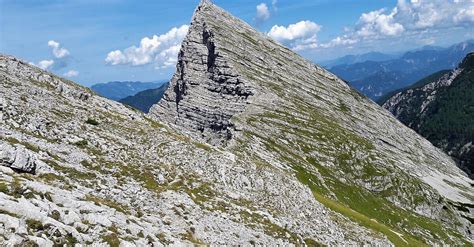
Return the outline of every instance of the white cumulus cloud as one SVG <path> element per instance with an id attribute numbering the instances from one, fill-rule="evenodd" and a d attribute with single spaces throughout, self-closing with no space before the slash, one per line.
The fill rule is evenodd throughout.
<path id="1" fill-rule="evenodd" d="M 38 67 L 44 70 L 48 70 L 53 64 L 54 66 L 54 61 L 52 60 L 43 60 L 37 63 L 38 64 L 32 63 L 30 63 L 30 64 Z"/>
<path id="2" fill-rule="evenodd" d="M 357 25 L 357 34 L 362 37 L 382 35 L 389 36 L 395 36 L 399 35 L 405 31 L 403 25 L 397 22 L 394 17 L 398 11 L 396 7 L 389 14 L 385 14 L 385 10 L 383 9 L 362 14 Z"/>
<path id="3" fill-rule="evenodd" d="M 462 26 L 469 27 L 474 23 L 474 0 L 398 0 L 396 6 L 390 9 L 380 9 L 362 14 L 353 28 L 347 28 L 344 34 L 337 37 L 326 43 L 318 46 L 324 48 L 330 48 L 338 46 L 350 46 L 355 44 L 364 40 L 377 40 L 400 37 L 408 35 L 413 35 L 422 34 L 428 32 L 434 32 L 442 28 L 450 28 Z M 434 39 L 430 37 L 424 37 L 426 41 Z"/>
<path id="4" fill-rule="evenodd" d="M 60 45 L 61 44 L 53 40 L 49 40 L 51 41 L 48 41 L 48 46 L 52 48 L 53 49 L 52 51 L 53 55 L 57 58 L 63 58 L 69 55 L 69 51 Z"/>
<path id="5" fill-rule="evenodd" d="M 79 72 L 75 70 L 69 70 L 69 71 L 63 74 L 63 76 L 68 77 L 68 78 L 75 77 L 79 75 Z"/>
<path id="6" fill-rule="evenodd" d="M 275 25 L 271 29 L 267 35 L 281 43 L 289 46 L 293 49 L 298 50 L 302 50 L 308 48 L 315 48 L 318 46 L 317 41 L 317 33 L 321 30 L 321 26 L 311 21 L 305 20 L 307 21 L 301 21 L 297 23 L 288 25 L 287 27 Z"/>
<path id="7" fill-rule="evenodd" d="M 137 66 L 156 63 L 156 68 L 162 68 L 174 66 L 177 60 L 177 56 L 179 52 L 181 43 L 188 31 L 189 27 L 187 24 L 182 26 L 173 28 L 166 33 L 161 35 L 154 35 L 150 38 L 146 37 L 142 39 L 139 46 L 132 46 L 122 51 L 121 50 L 117 50 L 109 52 L 105 60 L 106 63 L 110 65 L 128 65 Z"/>
<path id="8" fill-rule="evenodd" d="M 349 46 L 357 43 L 359 41 L 356 39 L 354 39 L 347 36 L 343 36 L 341 37 L 337 37 L 331 40 L 330 42 L 326 43 L 320 44 L 320 47 L 325 48 L 330 48 L 338 46 Z"/>
<path id="9" fill-rule="evenodd" d="M 262 3 L 256 6 L 256 16 L 255 21 L 258 22 L 262 22 L 268 20 L 270 17 L 271 16 L 270 11 L 267 5 L 268 4 Z"/>

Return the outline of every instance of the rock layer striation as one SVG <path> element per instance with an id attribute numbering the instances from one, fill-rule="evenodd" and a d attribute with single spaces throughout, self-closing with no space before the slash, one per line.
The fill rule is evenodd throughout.
<path id="1" fill-rule="evenodd" d="M 222 144 L 231 139 L 236 128 L 235 124 L 231 120 L 232 116 L 243 111 L 248 102 L 249 97 L 254 95 L 251 85 L 241 76 L 235 73 L 234 69 L 229 63 L 216 44 L 214 32 L 208 28 L 205 15 L 195 14 L 192 23 L 192 27 L 186 37 L 179 55 L 177 70 L 163 99 L 150 110 L 151 114 L 159 119 L 174 123 L 186 129 L 191 129 L 190 133 L 213 144 Z M 203 1 L 196 11 L 201 12 L 213 4 Z"/>

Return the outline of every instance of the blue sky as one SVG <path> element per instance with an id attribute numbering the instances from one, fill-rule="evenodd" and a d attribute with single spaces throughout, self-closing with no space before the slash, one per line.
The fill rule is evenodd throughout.
<path id="1" fill-rule="evenodd" d="M 116 80 L 152 81 L 169 79 L 174 71 L 175 54 L 184 35 L 194 10 L 200 0 L 178 0 L 174 1 L 154 0 L 133 1 L 129 0 L 0 0 L 0 52 L 16 56 L 85 85 Z M 447 46 L 454 43 L 474 38 L 474 0 L 360 0 L 237 0 L 214 0 L 213 2 L 309 59 L 317 62 L 345 55 L 376 51 L 391 53 L 403 51 L 425 45 Z"/>

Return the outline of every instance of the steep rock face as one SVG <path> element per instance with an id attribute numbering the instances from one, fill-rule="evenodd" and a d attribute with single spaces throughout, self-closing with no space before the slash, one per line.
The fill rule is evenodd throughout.
<path id="1" fill-rule="evenodd" d="M 213 32 L 208 29 L 203 15 L 195 15 L 192 22 L 192 28 L 183 42 L 183 48 L 179 54 L 179 60 L 176 73 L 172 78 L 169 88 L 161 102 L 150 110 L 151 114 L 164 121 L 175 123 L 179 126 L 192 130 L 191 133 L 200 131 L 199 135 L 194 134 L 213 144 L 221 144 L 232 138 L 235 126 L 230 120 L 232 116 L 243 111 L 247 103 L 248 98 L 253 95 L 251 87 L 240 75 L 236 74 L 216 46 Z M 200 8 L 206 8 L 206 4 L 202 4 L 197 11 L 201 11 Z"/>
<path id="2" fill-rule="evenodd" d="M 386 111 L 349 88 L 344 82 L 325 70 L 309 62 L 207 1 L 203 1 L 194 16 L 187 39 L 183 42 L 176 73 L 164 99 L 152 108 L 151 115 L 211 144 L 225 144 L 224 149 L 234 153 L 248 162 L 260 162 L 293 174 L 302 183 L 311 188 L 316 197 L 326 196 L 347 207 L 394 228 L 399 231 L 406 213 L 435 220 L 463 222 L 458 230 L 469 236 L 473 226 L 458 211 L 455 217 L 448 216 L 446 209 L 457 203 L 472 204 L 472 181 L 457 168 L 453 160 L 426 140 L 399 122 Z M 217 54 L 218 65 L 240 80 L 251 93 L 247 98 L 239 96 L 228 102 L 225 91 L 217 93 L 209 85 L 217 84 L 225 87 L 208 69 L 208 54 Z M 202 129 L 203 122 L 211 127 L 216 112 L 222 117 L 222 109 L 235 109 L 226 114 L 226 126 L 232 135 L 210 127 Z M 408 236 L 416 233 L 423 223 L 402 229 Z M 472 209 L 462 209 L 468 212 L 466 217 L 472 217 Z M 212 37 L 212 45 L 208 46 L 207 37 Z M 208 102 L 219 102 L 213 108 Z M 197 136 L 196 130 L 202 130 Z"/>
<path id="3" fill-rule="evenodd" d="M 474 175 L 474 148 L 473 144 L 474 140 L 474 115 L 472 111 L 474 101 L 472 97 L 474 85 L 474 54 L 470 53 L 455 70 L 445 73 L 440 79 L 428 81 L 422 85 L 400 92 L 388 99 L 382 106 L 388 110 L 403 123 L 425 137 L 438 147 L 444 150 L 449 154 L 457 159 L 460 167 L 472 176 Z"/>

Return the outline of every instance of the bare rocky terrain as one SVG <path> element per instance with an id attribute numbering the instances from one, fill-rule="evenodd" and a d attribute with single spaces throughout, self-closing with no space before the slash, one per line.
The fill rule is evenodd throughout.
<path id="1" fill-rule="evenodd" d="M 111 246 L 221 245 L 265 246 L 372 245 L 383 246 L 470 245 L 472 241 L 474 200 L 473 182 L 458 168 L 452 159 L 416 133 L 399 122 L 387 111 L 354 91 L 334 75 L 290 51 L 208 1 L 203 1 L 196 9 L 188 35 L 183 43 L 176 72 L 163 99 L 146 115 L 95 94 L 88 89 L 39 69 L 13 57 L 0 55 L 0 242 L 7 246 L 30 244 L 43 246 L 85 244 L 106 244 Z"/>

